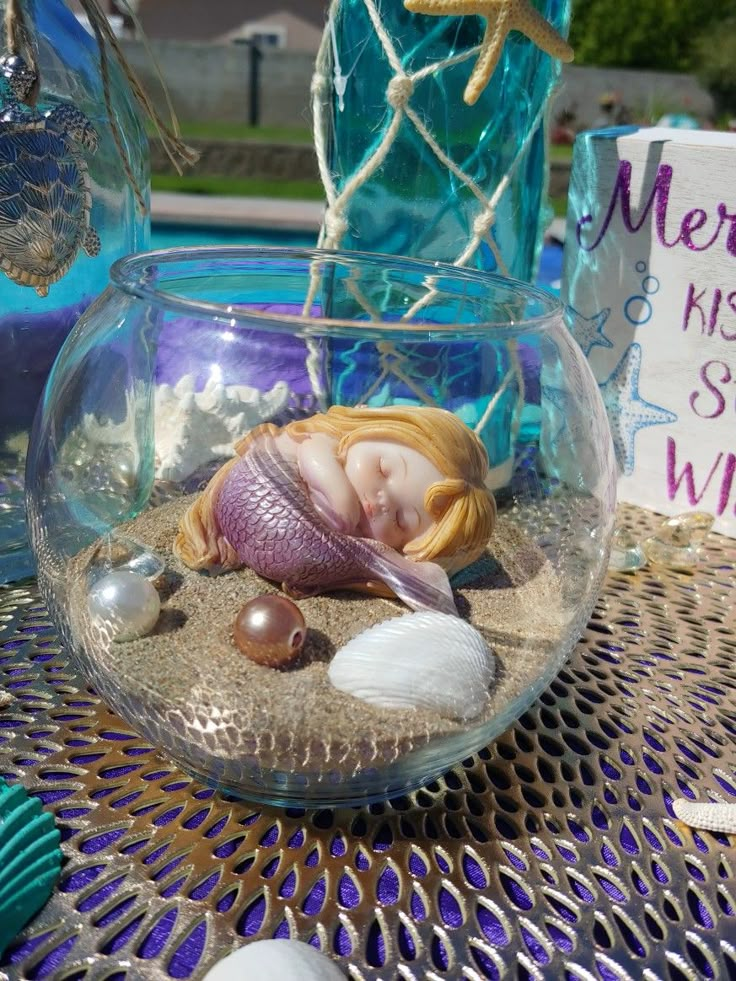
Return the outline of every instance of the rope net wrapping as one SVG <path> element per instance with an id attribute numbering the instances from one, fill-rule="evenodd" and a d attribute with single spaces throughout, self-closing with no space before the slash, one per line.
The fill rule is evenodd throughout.
<path id="1" fill-rule="evenodd" d="M 473 107 L 463 103 L 463 92 L 480 49 L 485 23 L 480 17 L 432 17 L 409 13 L 398 0 L 332 0 L 312 83 L 315 147 L 328 205 L 320 238 L 320 246 L 416 257 L 490 270 L 528 281 L 533 278 L 541 246 L 546 186 L 545 126 L 550 96 L 559 75 L 559 64 L 518 33 L 511 34 L 489 84 Z M 569 19 L 569 0 L 542 0 L 539 12 L 563 33 Z"/>
<path id="2" fill-rule="evenodd" d="M 506 42 L 490 81 L 472 106 L 462 98 L 480 51 L 486 24 L 481 17 L 437 17 L 409 13 L 399 0 L 332 0 L 312 83 L 315 146 L 327 205 L 319 246 L 413 257 L 493 271 L 527 281 L 533 278 L 541 246 L 546 186 L 546 122 L 550 94 L 559 76 L 559 63 L 516 32 Z M 360 344 L 330 357 L 329 396 L 323 386 L 317 393 L 321 400 L 379 405 L 398 400 L 427 405 L 452 405 L 485 443 L 498 486 L 508 481 L 526 397 L 526 381 L 516 345 L 485 345 L 483 356 L 468 343 L 426 345 L 390 341 Z M 356 290 L 343 292 L 340 311 L 331 297 L 331 315 L 383 319 Z M 543 0 L 539 13 L 564 33 L 569 20 L 569 0 Z M 400 318 L 408 324 L 422 324 L 422 313 L 435 299 L 430 275 L 423 293 Z M 475 390 L 480 371 L 487 398 L 458 401 L 458 393 Z M 314 364 L 325 354 L 313 347 Z M 304 308 L 316 299 L 312 291 Z"/>

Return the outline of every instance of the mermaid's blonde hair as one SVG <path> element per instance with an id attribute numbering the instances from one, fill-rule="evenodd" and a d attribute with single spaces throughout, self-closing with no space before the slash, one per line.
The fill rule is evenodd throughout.
<path id="1" fill-rule="evenodd" d="M 338 458 L 343 462 L 350 447 L 360 440 L 393 441 L 410 447 L 421 453 L 445 476 L 444 480 L 432 484 L 425 493 L 424 508 L 435 522 L 424 535 L 408 544 L 403 553 L 416 561 L 435 561 L 451 574 L 476 560 L 492 535 L 496 516 L 495 499 L 484 483 L 489 467 L 486 451 L 479 439 L 457 416 L 447 410 L 423 406 L 394 405 L 382 408 L 368 407 L 353 408 L 336 406 L 321 414 L 289 424 L 285 429 L 293 439 L 314 432 L 322 432 L 338 440 Z"/>
<path id="2" fill-rule="evenodd" d="M 336 406 L 321 414 L 287 424 L 284 428 L 288 435 L 298 441 L 314 433 L 324 433 L 338 441 L 337 454 L 343 463 L 350 446 L 361 440 L 392 441 L 415 449 L 427 458 L 445 477 L 427 488 L 423 506 L 434 522 L 424 535 L 407 544 L 402 553 L 416 561 L 435 561 L 451 575 L 478 559 L 492 534 L 496 516 L 495 499 L 484 483 L 488 470 L 488 456 L 480 440 L 463 422 L 449 411 L 433 407 L 397 405 L 383 408 L 365 407 L 353 408 Z M 237 555 L 219 530 L 214 515 L 217 495 L 237 456 L 216 474 L 183 519 L 175 542 L 174 551 L 191 568 L 201 569 L 214 565 L 232 569 L 240 565 Z M 252 440 L 265 431 L 275 434 L 278 430 L 270 423 L 249 432 L 234 448 L 241 457 Z"/>

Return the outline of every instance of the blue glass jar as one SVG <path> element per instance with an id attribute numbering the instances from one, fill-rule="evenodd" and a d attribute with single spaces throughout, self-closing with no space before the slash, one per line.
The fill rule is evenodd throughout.
<path id="1" fill-rule="evenodd" d="M 40 87 L 36 109 L 43 115 L 61 105 L 73 106 L 85 114 L 97 133 L 96 150 L 73 145 L 71 153 L 88 170 L 91 201 L 89 224 L 99 237 L 99 253 L 90 257 L 81 246 L 67 272 L 49 285 L 47 295 L 40 295 L 33 286 L 19 285 L 0 271 L 0 582 L 15 580 L 32 573 L 34 566 L 26 536 L 23 485 L 28 435 L 43 387 L 58 350 L 79 316 L 106 286 L 110 264 L 123 255 L 146 248 L 149 232 L 148 218 L 139 207 L 112 136 L 103 91 L 98 44 L 61 0 L 22 0 L 22 10 L 35 44 Z M 147 141 L 126 80 L 113 65 L 110 98 L 130 170 L 147 200 L 149 183 Z M 13 164 L 14 136 L 8 136 L 8 125 L 0 122 L 0 141 L 4 140 L 1 173 L 16 191 L 26 178 Z M 52 174 L 59 161 L 51 154 L 34 157 L 34 174 Z M 2 105 L 8 107 L 14 98 L 2 79 Z M 7 198 L 7 184 L 0 186 L 0 209 L 3 195 Z"/>
<path id="2" fill-rule="evenodd" d="M 331 8 L 314 84 L 315 132 L 318 149 L 324 147 L 323 177 L 331 207 L 325 225 L 323 246 L 419 258 L 505 273 L 527 282 L 533 281 L 541 252 L 543 231 L 550 213 L 546 204 L 547 158 L 546 120 L 549 97 L 559 78 L 560 64 L 515 30 L 507 39 L 492 77 L 474 105 L 467 105 L 462 98 L 485 32 L 486 20 L 475 16 L 438 17 L 410 13 L 400 1 L 338 0 Z M 555 30 L 565 36 L 570 20 L 571 0 L 542 0 L 534 5 Z"/>

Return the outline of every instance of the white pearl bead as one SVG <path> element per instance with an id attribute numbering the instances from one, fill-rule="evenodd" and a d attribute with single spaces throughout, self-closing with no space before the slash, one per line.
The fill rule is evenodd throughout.
<path id="1" fill-rule="evenodd" d="M 96 581 L 89 592 L 88 603 L 91 616 L 108 634 L 113 641 L 128 641 L 142 637 L 149 633 L 156 624 L 160 611 L 160 599 L 157 591 L 150 581 L 141 575 L 131 571 L 121 570 L 109 574 Z"/>

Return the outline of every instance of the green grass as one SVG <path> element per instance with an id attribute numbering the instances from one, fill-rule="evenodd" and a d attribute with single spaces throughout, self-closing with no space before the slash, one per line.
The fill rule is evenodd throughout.
<path id="1" fill-rule="evenodd" d="M 315 181 L 288 181 L 251 178 L 235 178 L 190 174 L 184 176 L 155 174 L 152 178 L 152 190 L 157 191 L 170 191 L 193 194 L 241 197 L 261 197 L 280 198 L 292 200 L 324 200 L 324 192 L 321 184 Z M 550 202 L 556 216 L 565 217 L 567 209 L 567 196 L 551 197 Z"/>
<path id="2" fill-rule="evenodd" d="M 307 180 L 284 181 L 253 178 L 235 178 L 190 174 L 182 176 L 166 174 L 153 174 L 152 179 L 152 190 L 157 191 L 171 191 L 194 194 L 246 197 L 266 197 L 305 200 L 324 200 L 324 190 L 319 182 Z"/>
<path id="3" fill-rule="evenodd" d="M 288 181 L 251 178 L 235 178 L 190 174 L 182 176 L 165 174 L 154 174 L 152 178 L 152 190 L 157 191 L 170 191 L 193 194 L 241 197 L 265 197 L 295 200 L 324 200 L 324 192 L 321 184 L 315 181 Z M 567 210 L 567 196 L 551 197 L 550 202 L 556 216 L 565 217 Z"/>
<path id="4" fill-rule="evenodd" d="M 252 127 L 244 123 L 233 123 L 214 121 L 195 121 L 191 122 L 180 122 L 181 135 L 186 139 L 242 140 L 266 142 L 285 143 L 310 144 L 312 140 L 312 134 L 309 126 L 299 127 Z M 150 135 L 155 135 L 155 130 L 149 128 Z"/>
<path id="5" fill-rule="evenodd" d="M 550 203 L 554 211 L 555 217 L 566 217 L 567 211 L 567 195 L 549 198 Z"/>
<path id="6" fill-rule="evenodd" d="M 550 160 L 555 161 L 572 162 L 573 148 L 574 147 L 566 145 L 550 145 Z"/>

